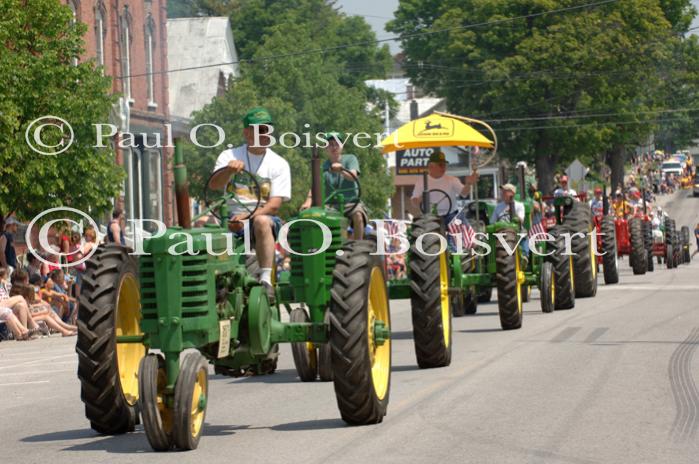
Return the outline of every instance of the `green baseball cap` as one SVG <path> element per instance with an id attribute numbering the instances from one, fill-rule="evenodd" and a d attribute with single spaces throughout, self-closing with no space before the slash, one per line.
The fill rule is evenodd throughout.
<path id="1" fill-rule="evenodd" d="M 345 134 L 341 132 L 333 131 L 329 132 L 326 132 L 324 135 L 326 139 L 326 140 L 330 141 L 332 139 L 336 139 L 337 141 L 341 141 L 345 138 Z"/>
<path id="2" fill-rule="evenodd" d="M 446 159 L 446 156 L 443 151 L 437 150 L 430 155 L 429 162 L 432 163 L 432 162 L 437 163 L 444 163 L 448 164 L 449 163 Z"/>
<path id="3" fill-rule="evenodd" d="M 243 122 L 245 129 L 251 125 L 262 124 L 273 124 L 272 118 L 268 110 L 262 107 L 255 107 L 248 111 L 246 115 L 243 118 Z"/>

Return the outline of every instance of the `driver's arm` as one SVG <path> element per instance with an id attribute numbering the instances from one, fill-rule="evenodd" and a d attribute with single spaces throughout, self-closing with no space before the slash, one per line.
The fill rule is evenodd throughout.
<path id="1" fill-rule="evenodd" d="M 478 176 L 479 176 L 477 171 L 475 171 L 469 176 L 465 177 L 465 182 L 460 192 L 461 196 L 467 196 L 470 194 L 470 190 L 471 186 L 476 185 L 478 180 Z"/>
<path id="2" fill-rule="evenodd" d="M 209 188 L 213 190 L 223 190 L 230 179 L 232 175 L 236 174 L 244 169 L 244 162 L 239 160 L 233 160 L 229 161 L 227 165 L 222 169 L 214 174 L 209 182 Z"/>
<path id="3" fill-rule="evenodd" d="M 251 217 L 266 215 L 273 216 L 277 215 L 283 201 L 282 197 L 277 196 L 273 197 L 270 197 L 264 205 L 257 209 Z"/>

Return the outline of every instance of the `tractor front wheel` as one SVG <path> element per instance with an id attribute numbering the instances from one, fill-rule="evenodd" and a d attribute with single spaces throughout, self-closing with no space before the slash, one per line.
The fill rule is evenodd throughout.
<path id="1" fill-rule="evenodd" d="M 332 350 L 332 365 L 336 398 L 342 419 L 351 425 L 363 425 L 381 422 L 386 413 L 389 400 L 391 365 L 390 314 L 384 267 L 380 256 L 372 256 L 373 244 L 369 241 L 349 241 L 342 248 L 342 254 L 336 258 L 331 289 L 329 342 Z"/>
<path id="2" fill-rule="evenodd" d="M 414 222 L 410 232 L 411 245 L 408 255 L 413 336 L 417 360 L 419 368 L 431 368 L 448 366 L 451 362 L 451 320 L 452 316 L 450 306 L 448 257 L 446 251 L 439 253 L 442 242 L 441 225 L 439 218 L 432 216 L 424 216 Z M 422 240 L 419 248 L 417 240 Z"/>
<path id="3" fill-rule="evenodd" d="M 540 284 L 540 296 L 542 312 L 547 313 L 553 312 L 555 308 L 555 283 L 553 266 L 551 262 L 544 262 L 541 269 Z"/>
<path id="4" fill-rule="evenodd" d="M 291 344 L 292 354 L 295 366 L 298 374 L 301 381 L 306 382 L 315 381 L 317 376 L 317 351 L 313 343 L 309 342 L 296 342 Z M 304 308 L 299 307 L 293 309 L 290 314 L 290 322 L 295 323 L 306 323 L 310 321 L 308 314 Z"/>
<path id="5" fill-rule="evenodd" d="M 519 329 L 522 324 L 522 285 L 524 278 L 524 273 L 520 266 L 520 253 L 517 247 L 517 233 L 513 230 L 509 229 L 502 232 L 509 249 L 515 249 L 514 253 L 510 253 L 508 249 L 498 240 L 495 247 L 496 259 L 496 281 L 500 322 L 503 330 Z"/>
<path id="6" fill-rule="evenodd" d="M 573 267 L 573 256 L 564 254 L 566 250 L 564 237 L 561 232 L 560 226 L 556 226 L 549 232 L 555 240 L 548 242 L 552 250 L 549 259 L 553 266 L 555 299 L 553 307 L 557 310 L 572 309 L 575 305 L 575 281 Z"/>
<path id="7" fill-rule="evenodd" d="M 156 451 L 168 451 L 172 446 L 172 410 L 166 406 L 165 393 L 167 379 L 162 356 L 155 354 L 150 354 L 141 359 L 139 371 L 139 406 L 141 411 L 145 433 L 152 448 Z"/>
<path id="8" fill-rule="evenodd" d="M 140 322 L 140 290 L 137 278 L 138 273 L 137 264 L 133 256 L 129 255 L 130 250 L 119 245 L 112 244 L 99 248 L 87 263 L 83 280 L 77 321 L 78 329 L 76 348 L 78 356 L 78 375 L 81 386 L 81 398 L 85 405 L 85 413 L 93 429 L 102 434 L 122 434 L 133 430 L 138 418 L 137 405 L 139 393 L 138 372 L 140 362 L 146 353 L 146 347 L 140 343 L 118 343 L 117 336 L 141 337 Z"/>
<path id="9" fill-rule="evenodd" d="M 176 381 L 174 393 L 173 424 L 173 439 L 175 447 L 182 450 L 192 450 L 196 449 L 203 431 L 208 399 L 208 362 L 199 352 L 190 352 L 184 358 L 180 367 L 180 371 Z"/>

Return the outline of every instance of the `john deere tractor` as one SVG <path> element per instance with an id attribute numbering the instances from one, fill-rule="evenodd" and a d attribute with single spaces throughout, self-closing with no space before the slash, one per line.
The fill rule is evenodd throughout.
<path id="1" fill-rule="evenodd" d="M 140 418 L 153 450 L 196 449 L 202 433 L 209 399 L 208 364 L 213 364 L 217 372 L 255 371 L 273 372 L 280 343 L 291 342 L 304 346 L 331 346 L 332 358 L 328 368 L 334 378 L 336 399 L 342 419 L 350 424 L 368 424 L 382 422 L 389 400 L 391 354 L 389 305 L 383 263 L 370 252 L 374 249 L 370 242 L 345 240 L 345 217 L 322 208 L 319 193 L 314 191 L 314 204 L 289 231 L 289 242 L 298 247 L 294 252 L 306 254 L 294 261 L 294 273 L 289 282 L 276 284 L 276 304 L 271 304 L 264 286 L 251 274 L 246 263 L 245 240 L 230 233 L 226 225 L 229 202 L 237 202 L 251 213 L 257 208 L 239 200 L 240 183 L 260 193 L 260 185 L 251 173 L 238 173 L 226 190 L 210 200 L 205 212 L 217 215 L 222 223 L 192 228 L 186 172 L 179 142 L 175 151 L 175 172 L 178 226 L 168 228 L 164 234 L 144 240 L 145 255 L 136 259 L 125 246 L 113 245 L 101 246 L 87 263 L 79 309 L 77 350 L 79 361 L 78 374 L 86 415 L 93 429 L 102 434 L 121 434 L 132 430 Z M 311 310 L 306 317 L 293 317 L 290 323 L 281 322 L 279 306 L 293 302 L 302 303 Z M 313 172 L 320 173 L 317 156 Z"/>

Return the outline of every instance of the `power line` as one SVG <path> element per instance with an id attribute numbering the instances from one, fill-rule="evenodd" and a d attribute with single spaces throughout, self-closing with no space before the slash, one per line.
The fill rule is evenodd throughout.
<path id="1" fill-rule="evenodd" d="M 650 124 L 650 125 L 674 122 L 680 122 L 683 120 L 679 118 L 672 119 L 660 119 L 644 121 L 605 121 L 575 124 L 558 125 L 538 126 L 528 126 L 499 128 L 498 131 L 503 132 L 517 132 L 535 130 L 558 129 L 567 129 L 581 127 L 586 127 L 599 125 L 600 126 L 639 125 Z M 693 121 L 699 120 L 699 116 L 687 118 Z"/>
<path id="2" fill-rule="evenodd" d="M 335 51 L 358 46 L 364 46 L 393 41 L 409 39 L 414 37 L 432 35 L 451 31 L 472 29 L 487 26 L 512 22 L 523 19 L 529 19 L 549 15 L 574 11 L 586 8 L 591 8 L 603 5 L 617 2 L 619 0 L 602 0 L 596 2 L 544 11 L 530 14 L 460 26 L 429 31 L 417 32 L 389 37 L 390 38 L 380 39 L 351 43 L 330 47 L 303 50 L 296 52 L 292 52 L 283 54 L 273 55 L 256 59 L 241 59 L 234 61 L 187 67 L 170 70 L 153 71 L 149 73 L 135 74 L 115 77 L 119 79 L 138 77 L 144 77 L 152 75 L 195 70 L 221 66 L 248 63 L 255 63 L 271 61 L 279 59 L 323 53 Z"/>

